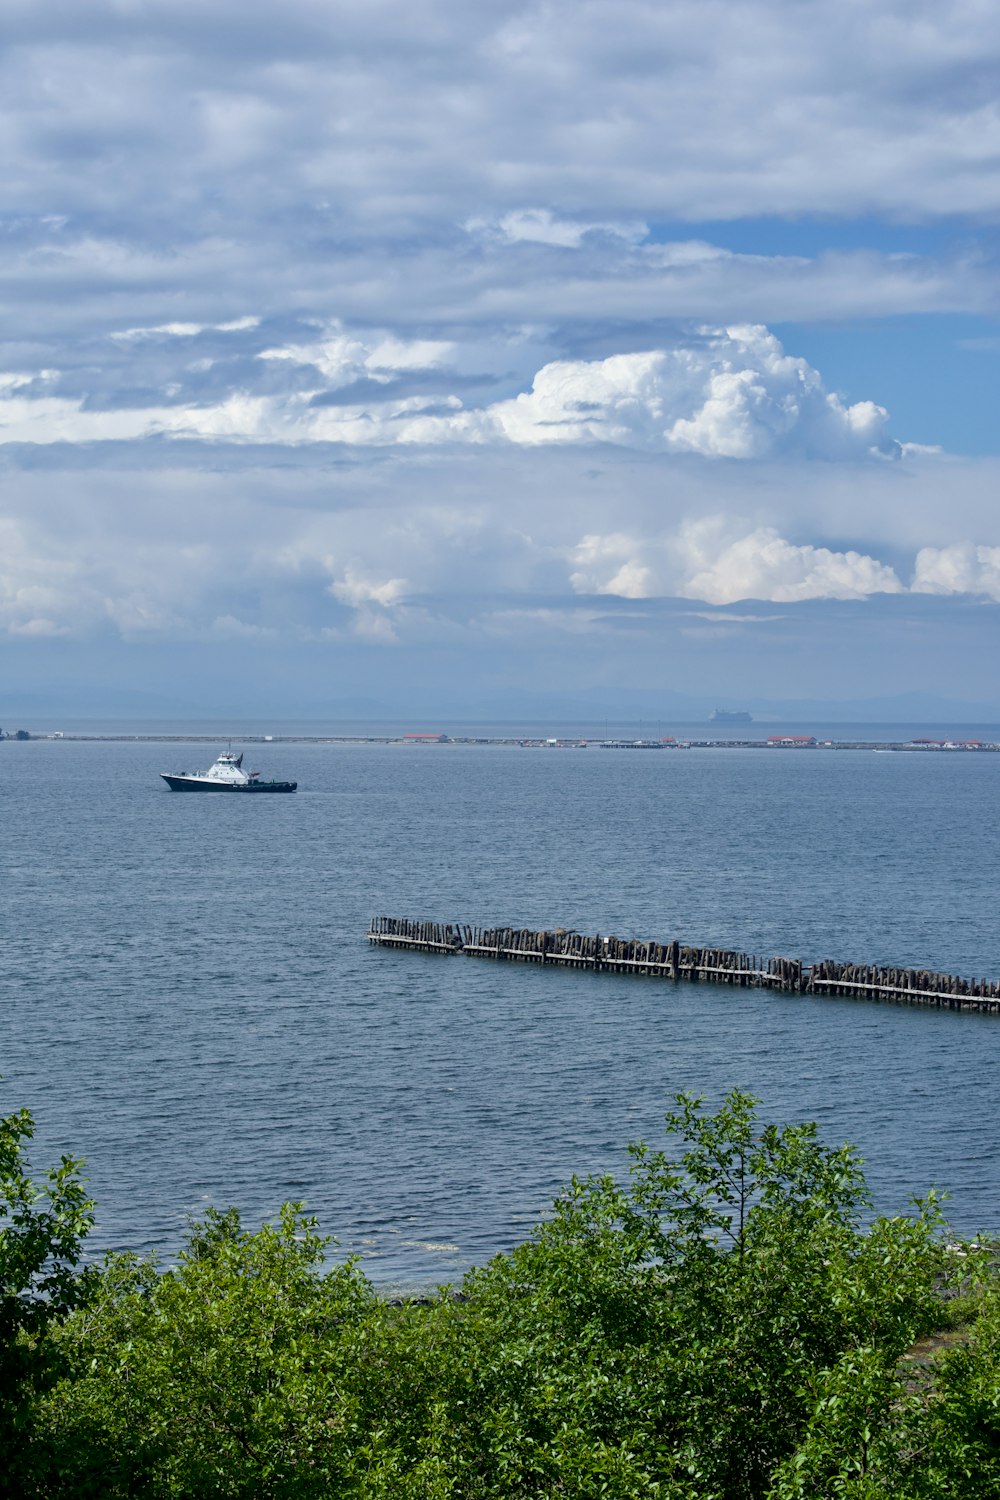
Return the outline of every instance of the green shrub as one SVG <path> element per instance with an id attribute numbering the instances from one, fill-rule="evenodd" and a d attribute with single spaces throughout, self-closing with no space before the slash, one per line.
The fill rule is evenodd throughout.
<path id="1" fill-rule="evenodd" d="M 531 1238 L 424 1305 L 391 1306 L 377 1298 L 353 1261 L 329 1268 L 329 1244 L 296 1204 L 255 1234 L 244 1231 L 235 1212 L 211 1213 L 193 1228 L 179 1266 L 166 1271 L 129 1255 L 110 1258 L 77 1307 L 67 1295 L 37 1333 L 62 1377 L 33 1387 L 24 1422 L 33 1437 L 21 1493 L 49 1497 L 276 1497 L 411 1497 L 422 1500 L 561 1496 L 579 1500 L 816 1500 L 827 1495 L 860 1499 L 1000 1493 L 995 1447 L 1000 1323 L 996 1290 L 985 1292 L 976 1343 L 944 1363 L 936 1400 L 906 1387 L 898 1370 L 905 1351 L 939 1318 L 942 1281 L 991 1283 L 985 1258 L 950 1251 L 934 1199 L 916 1205 L 912 1217 L 866 1219 L 870 1207 L 859 1160 L 849 1148 L 824 1147 L 814 1125 L 761 1126 L 752 1097 L 734 1092 L 714 1114 L 686 1095 L 665 1119 L 670 1141 L 664 1148 L 632 1146 L 629 1179 L 575 1179 Z M 955 1489 L 971 1457 L 997 1488 Z"/>

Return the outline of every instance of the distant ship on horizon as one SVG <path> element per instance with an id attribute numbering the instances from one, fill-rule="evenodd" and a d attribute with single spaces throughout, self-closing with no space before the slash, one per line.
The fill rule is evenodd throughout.
<path id="1" fill-rule="evenodd" d="M 709 723 L 746 724 L 753 722 L 751 714 L 747 711 L 731 711 L 715 708 L 710 716 Z"/>

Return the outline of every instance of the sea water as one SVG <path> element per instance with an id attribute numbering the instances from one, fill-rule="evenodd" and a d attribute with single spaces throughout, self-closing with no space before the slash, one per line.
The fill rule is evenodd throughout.
<path id="1" fill-rule="evenodd" d="M 1000 1229 L 1000 1018 L 373 950 L 364 939 L 371 914 L 535 926 L 733 947 L 760 954 L 925 966 L 969 976 L 1000 975 L 996 896 L 1000 755 L 715 749 L 645 752 L 470 746 L 267 744 L 246 752 L 264 776 L 297 779 L 300 791 L 289 797 L 176 796 L 157 772 L 206 767 L 218 746 L 44 740 L 1 744 L 0 1111 L 26 1106 L 36 1115 L 39 1165 L 64 1152 L 84 1156 L 99 1215 L 91 1244 L 176 1255 L 189 1215 L 234 1203 L 253 1225 L 290 1199 L 302 1200 L 379 1285 L 414 1287 L 451 1279 L 526 1235 L 573 1173 L 627 1170 L 627 1140 L 661 1140 L 663 1113 L 682 1089 L 716 1102 L 735 1086 L 755 1093 L 768 1120 L 817 1120 L 828 1142 L 853 1141 L 864 1155 L 877 1209 L 893 1213 L 933 1185 L 950 1191 L 949 1213 L 958 1230 Z"/>

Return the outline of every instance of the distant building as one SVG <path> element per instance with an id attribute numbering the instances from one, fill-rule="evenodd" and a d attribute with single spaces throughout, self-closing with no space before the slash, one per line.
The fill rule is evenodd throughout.
<path id="1" fill-rule="evenodd" d="M 814 746 L 818 743 L 814 735 L 769 735 L 767 741 L 768 745 L 800 748 Z"/>
<path id="2" fill-rule="evenodd" d="M 448 736 L 443 733 L 407 733 L 403 735 L 404 742 L 411 743 L 448 743 Z"/>
<path id="3" fill-rule="evenodd" d="M 617 739 L 600 742 L 600 748 L 633 750 L 642 749 L 659 750 L 664 748 L 671 742 L 663 740 L 640 739 L 631 740 Z"/>

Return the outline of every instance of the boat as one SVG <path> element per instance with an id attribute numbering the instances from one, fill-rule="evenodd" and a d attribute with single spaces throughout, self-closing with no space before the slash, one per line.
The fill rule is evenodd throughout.
<path id="1" fill-rule="evenodd" d="M 730 711 L 717 708 L 710 714 L 709 723 L 745 724 L 753 722 L 751 714 L 746 711 Z"/>
<path id="2" fill-rule="evenodd" d="M 179 772 L 175 773 L 159 773 L 172 791 L 195 792 L 279 793 L 296 792 L 297 782 L 269 780 L 261 780 L 259 771 L 243 771 L 243 751 L 237 756 L 230 750 L 222 752 L 207 771 L 200 773 Z"/>

